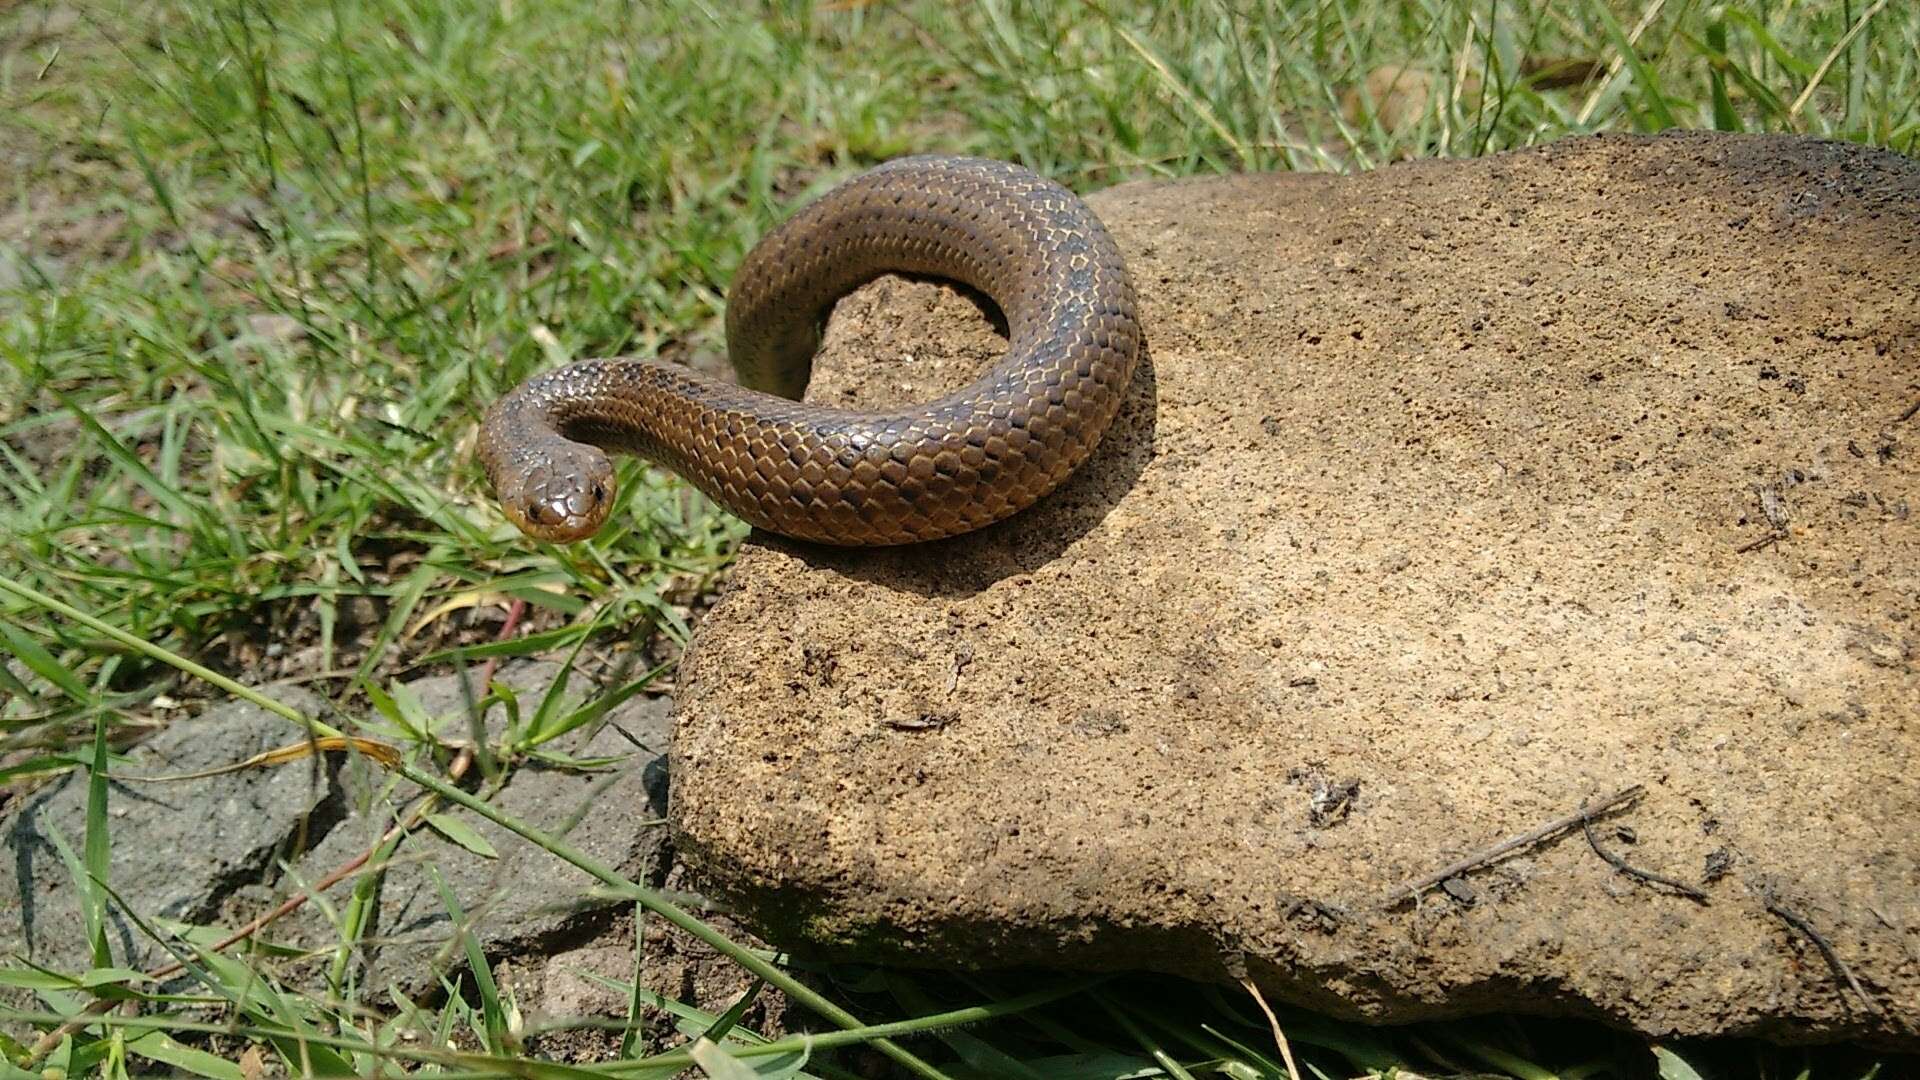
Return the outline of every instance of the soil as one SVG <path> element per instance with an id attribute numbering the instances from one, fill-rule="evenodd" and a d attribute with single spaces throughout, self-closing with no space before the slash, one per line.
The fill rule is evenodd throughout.
<path id="1" fill-rule="evenodd" d="M 1118 237 L 1142 297 L 1150 360 L 1095 461 L 1035 509 L 979 534 L 911 549 L 843 552 L 754 536 L 682 671 L 671 802 L 678 850 L 771 943 L 816 954 L 934 966 L 1148 969 L 1221 982 L 1249 975 L 1271 997 L 1347 1016 L 1399 1022 L 1494 1010 L 1594 1016 L 1653 1036 L 1738 1034 L 1920 1046 L 1920 779 L 1920 622 L 1920 164 L 1825 140 L 1697 134 L 1587 138 L 1475 161 L 1409 163 L 1354 177 L 1258 175 L 1122 186 L 1090 200 Z M 877 406 L 935 397 L 993 361 L 1005 345 L 975 302 L 938 283 L 883 279 L 839 305 L 810 398 Z M 1572 825 L 1437 879 L 1442 868 L 1572 814 Z M 1636 785 L 1632 794 L 1582 833 L 1578 810 Z"/>

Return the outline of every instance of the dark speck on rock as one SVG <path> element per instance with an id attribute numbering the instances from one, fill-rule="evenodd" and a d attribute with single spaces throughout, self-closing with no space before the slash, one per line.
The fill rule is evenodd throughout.
<path id="1" fill-rule="evenodd" d="M 1467 880 L 1462 877 L 1457 876 L 1446 879 L 1442 884 L 1442 889 L 1450 898 L 1463 906 L 1473 906 L 1477 901 L 1477 893 Z"/>
<path id="2" fill-rule="evenodd" d="M 1703 877 L 1704 882 L 1712 883 L 1725 877 L 1731 872 L 1735 859 L 1730 849 L 1721 846 L 1705 855 Z"/>

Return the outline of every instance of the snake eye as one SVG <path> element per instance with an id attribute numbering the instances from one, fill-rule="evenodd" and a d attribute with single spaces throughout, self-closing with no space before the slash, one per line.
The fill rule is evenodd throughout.
<path id="1" fill-rule="evenodd" d="M 600 481 L 595 481 L 592 487 L 592 494 L 596 504 L 605 500 L 606 496 L 604 485 Z"/>

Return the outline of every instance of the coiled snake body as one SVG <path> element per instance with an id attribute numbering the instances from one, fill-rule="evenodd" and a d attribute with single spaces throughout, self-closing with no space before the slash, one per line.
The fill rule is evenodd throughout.
<path id="1" fill-rule="evenodd" d="M 967 532 L 1013 514 L 1046 494 L 1087 458 L 1116 414 L 1136 365 L 1140 343 L 1134 296 L 1118 248 L 1088 207 L 1064 188 L 1015 165 L 967 158 L 921 157 L 892 161 L 837 187 L 764 238 L 743 261 L 727 299 L 726 328 L 730 358 L 742 385 L 730 385 L 672 365 L 643 360 L 586 360 L 535 377 L 498 400 L 482 423 L 477 452 L 509 519 L 534 538 L 567 541 L 597 532 L 613 502 L 612 468 L 604 450 L 638 453 L 672 469 L 721 505 L 753 525 L 795 538 L 844 545 L 897 545 Z M 986 294 L 1003 310 L 1009 331 L 1009 354 L 972 384 L 929 404 L 893 411 L 852 411 L 800 403 L 822 327 L 834 301 L 888 271 L 955 279 Z"/>

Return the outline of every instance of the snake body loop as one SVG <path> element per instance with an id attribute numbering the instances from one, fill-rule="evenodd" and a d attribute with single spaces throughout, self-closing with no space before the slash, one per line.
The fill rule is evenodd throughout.
<path id="1" fill-rule="evenodd" d="M 1064 188 L 1015 165 L 968 158 L 920 157 L 891 161 L 830 191 L 763 239 L 741 264 L 728 298 L 726 326 L 730 358 L 742 385 L 731 385 L 676 366 L 644 360 L 583 360 L 535 377 L 498 400 L 482 423 L 477 452 L 508 517 L 527 534 L 547 540 L 578 540 L 598 530 L 614 501 L 613 472 L 605 450 L 638 453 L 674 470 L 718 503 L 755 526 L 807 541 L 869 546 L 911 543 L 964 533 L 1011 515 L 1048 493 L 1092 452 L 1120 406 L 1139 357 L 1134 294 L 1117 247 L 1088 207 Z M 955 279 L 989 296 L 1006 315 L 1009 354 L 973 383 L 930 404 L 893 411 L 853 411 L 799 403 L 826 316 L 837 298 L 889 271 Z"/>

